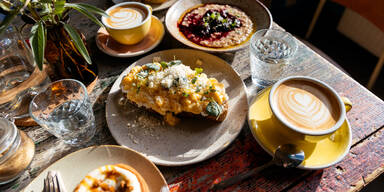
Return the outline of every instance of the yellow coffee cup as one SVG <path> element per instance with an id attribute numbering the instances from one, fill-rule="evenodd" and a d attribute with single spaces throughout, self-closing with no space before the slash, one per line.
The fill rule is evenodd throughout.
<path id="1" fill-rule="evenodd" d="M 269 105 L 273 115 L 271 119 L 277 125 L 276 127 L 280 133 L 294 140 L 304 140 L 308 142 L 316 142 L 325 138 L 331 137 L 334 132 L 340 128 L 345 121 L 346 117 L 346 112 L 350 110 L 352 106 L 351 102 L 346 98 L 339 96 L 335 90 L 325 83 L 314 78 L 301 76 L 292 76 L 279 81 L 272 86 L 269 95 Z"/>
<path id="2" fill-rule="evenodd" d="M 137 43 L 144 39 L 144 38 L 148 33 L 151 26 L 152 8 L 148 5 L 143 4 L 138 2 L 124 2 L 115 5 L 107 9 L 106 12 L 110 17 L 102 17 L 102 21 L 106 29 L 111 37 L 118 42 L 122 44 L 128 45 L 132 45 Z"/>
<path id="3" fill-rule="evenodd" d="M 333 89 L 323 82 L 310 77 L 296 76 L 280 80 L 272 86 L 258 93 L 251 103 L 249 108 L 248 119 L 249 126 L 253 135 L 262 148 L 266 150 L 269 154 L 273 155 L 275 150 L 280 146 L 286 144 L 293 144 L 305 152 L 305 158 L 299 168 L 306 169 L 322 169 L 333 165 L 341 161 L 347 155 L 351 145 L 352 139 L 352 132 L 345 113 L 351 109 L 352 105 L 350 101 L 338 95 Z M 294 81 L 301 86 L 307 84 L 315 86 L 322 93 L 334 101 L 333 106 L 337 113 L 334 122 L 325 129 L 321 130 L 303 129 L 298 126 L 291 125 L 284 117 L 287 113 L 279 112 L 279 108 L 283 103 L 276 101 L 276 96 L 274 99 L 274 94 L 281 94 L 285 102 L 294 98 L 294 93 L 285 94 L 278 93 L 280 86 L 289 84 L 290 81 Z M 304 102 L 303 105 L 310 104 L 303 109 L 312 109 L 310 102 Z M 311 118 L 311 110 L 307 110 L 304 114 L 308 114 Z M 303 97 L 297 96 L 296 99 L 303 100 Z M 343 122 L 341 125 L 337 122 Z"/>

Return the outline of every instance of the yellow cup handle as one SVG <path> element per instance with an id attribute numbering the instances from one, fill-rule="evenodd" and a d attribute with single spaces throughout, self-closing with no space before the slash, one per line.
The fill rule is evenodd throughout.
<path id="1" fill-rule="evenodd" d="M 147 6 L 151 12 L 152 15 L 153 10 L 151 6 L 147 4 L 144 5 Z"/>
<path id="2" fill-rule="evenodd" d="M 350 111 L 352 108 L 352 102 L 346 97 L 341 97 L 341 99 L 343 102 L 345 106 L 346 112 Z"/>

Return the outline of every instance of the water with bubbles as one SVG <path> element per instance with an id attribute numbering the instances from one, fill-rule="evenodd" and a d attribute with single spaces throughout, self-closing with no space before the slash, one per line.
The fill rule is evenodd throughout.
<path id="1" fill-rule="evenodd" d="M 251 74 L 253 83 L 263 87 L 266 87 L 271 85 L 280 79 L 284 77 L 287 71 L 287 67 L 289 63 L 289 58 L 294 51 L 290 44 L 281 39 L 278 39 L 270 37 L 264 37 L 252 42 L 250 53 Z"/>
<path id="2" fill-rule="evenodd" d="M 95 133 L 95 118 L 91 107 L 90 107 L 89 101 L 74 100 L 70 100 L 60 105 L 53 109 L 51 113 L 47 116 L 45 125 L 49 132 L 59 138 L 63 139 L 67 143 L 71 144 L 84 143 L 91 139 Z"/>

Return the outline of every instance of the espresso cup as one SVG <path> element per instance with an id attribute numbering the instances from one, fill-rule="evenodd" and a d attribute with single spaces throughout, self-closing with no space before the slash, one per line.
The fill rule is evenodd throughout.
<path id="1" fill-rule="evenodd" d="M 325 83 L 310 77 L 298 76 L 291 76 L 293 77 L 284 78 L 273 85 L 268 96 L 270 108 L 273 115 L 273 121 L 279 126 L 276 126 L 279 132 L 288 138 L 296 140 L 304 140 L 310 142 L 316 142 L 327 137 L 330 137 L 334 132 L 340 128 L 345 121 L 346 117 L 346 111 L 350 110 L 352 106 L 351 102 L 346 98 L 340 97 L 336 91 Z"/>
<path id="2" fill-rule="evenodd" d="M 132 45 L 137 43 L 144 39 L 144 37 L 148 34 L 151 25 L 152 9 L 149 5 L 147 5 L 137 2 L 123 2 L 115 5 L 107 9 L 106 12 L 110 17 L 102 17 L 102 21 L 106 29 L 111 37 L 118 42 L 122 44 L 128 45 Z"/>

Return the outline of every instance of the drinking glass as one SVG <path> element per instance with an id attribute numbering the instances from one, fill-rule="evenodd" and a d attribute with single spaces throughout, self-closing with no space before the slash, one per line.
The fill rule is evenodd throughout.
<path id="1" fill-rule="evenodd" d="M 0 34 L 0 113 L 7 113 L 15 118 L 28 116 L 28 105 L 34 95 L 43 87 L 50 83 L 50 80 L 45 71 L 45 69 L 39 70 L 36 66 L 29 48 L 21 37 L 20 33 L 12 26 L 9 26 L 4 32 Z"/>
<path id="2" fill-rule="evenodd" d="M 281 79 L 285 77 L 289 76 L 289 68 L 292 64 L 292 59 L 297 49 L 297 45 L 293 36 L 286 32 L 278 30 L 268 29 L 263 29 L 258 31 L 251 37 L 250 46 L 250 62 L 252 82 L 258 86 L 264 88 L 271 85 Z"/>
<path id="3" fill-rule="evenodd" d="M 65 143 L 75 145 L 85 143 L 93 137 L 95 133 L 95 118 L 85 85 L 79 81 L 72 79 L 63 79 L 52 83 L 43 91 L 37 94 L 30 103 L 30 115 L 35 121 L 49 132 L 58 138 L 63 140 Z"/>

